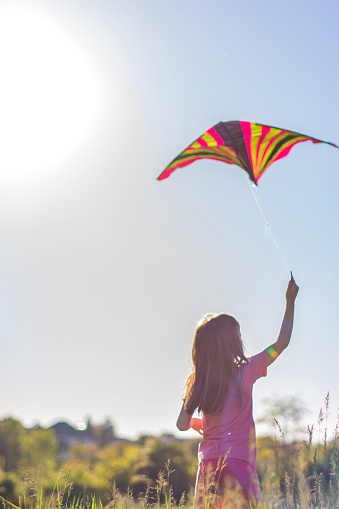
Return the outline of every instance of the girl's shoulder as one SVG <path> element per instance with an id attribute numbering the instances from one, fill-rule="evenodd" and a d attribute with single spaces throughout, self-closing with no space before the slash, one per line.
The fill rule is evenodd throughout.
<path id="1" fill-rule="evenodd" d="M 242 364 L 240 368 L 241 370 L 242 376 L 246 378 L 249 382 L 253 384 L 258 378 L 263 377 L 267 375 L 267 362 L 265 352 L 260 353 L 255 355 L 248 358 L 248 362 Z"/>

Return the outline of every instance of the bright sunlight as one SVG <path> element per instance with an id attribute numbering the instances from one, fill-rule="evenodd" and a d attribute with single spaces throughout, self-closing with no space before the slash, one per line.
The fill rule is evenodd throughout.
<path id="1" fill-rule="evenodd" d="M 2 170 L 11 178 L 27 179 L 37 177 L 47 169 L 56 168 L 67 158 L 72 157 L 79 149 L 88 145 L 97 125 L 104 113 L 105 87 L 104 74 L 88 42 L 65 20 L 48 12 L 41 11 L 32 3 L 20 6 L 16 1 L 3 10 L 0 20 L 0 63 L 2 71 L 2 77 L 0 85 L 0 133 L 2 144 L 0 163 Z"/>

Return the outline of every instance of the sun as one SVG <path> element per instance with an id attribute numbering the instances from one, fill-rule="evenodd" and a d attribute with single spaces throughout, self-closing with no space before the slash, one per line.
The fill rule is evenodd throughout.
<path id="1" fill-rule="evenodd" d="M 104 115 L 106 91 L 105 75 L 87 38 L 75 30 L 59 16 L 30 2 L 25 3 L 11 2 L 1 8 L 0 25 L 0 63 L 2 76 L 0 86 L 0 134 L 1 142 L 0 161 L 1 171 L 12 175 L 37 173 L 56 166 L 71 157 L 91 142 L 97 125 Z"/>

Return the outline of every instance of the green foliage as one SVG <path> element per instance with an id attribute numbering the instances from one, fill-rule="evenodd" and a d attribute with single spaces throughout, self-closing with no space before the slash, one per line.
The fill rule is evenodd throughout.
<path id="1" fill-rule="evenodd" d="M 4 509 L 16 506 L 22 509 L 133 509 L 145 509 L 152 506 L 156 509 L 170 509 L 179 503 L 180 507 L 191 507 L 197 466 L 197 440 L 179 440 L 169 434 L 158 438 L 145 436 L 134 442 L 119 440 L 112 441 L 112 429 L 102 434 L 102 425 L 97 436 L 106 438 L 93 443 L 77 443 L 68 449 L 68 457 L 60 472 L 61 462 L 56 438 L 52 430 L 40 429 L 27 430 L 15 419 L 7 418 L 0 422 L 0 497 L 5 498 Z M 329 412 L 329 395 L 326 396 L 324 409 L 319 412 L 317 431 L 313 426 L 307 428 L 307 439 L 302 442 L 292 442 L 287 440 L 278 423 L 276 436 L 262 437 L 257 438 L 257 468 L 260 485 L 260 508 L 339 508 L 339 425 L 335 430 L 334 439 L 328 440 L 327 419 Z M 240 499 L 236 498 L 233 502 L 228 498 L 225 507 L 241 507 Z M 205 500 L 205 509 L 212 507 L 211 500 Z M 298 414 L 291 421 L 298 422 Z M 96 433 L 92 425 L 92 437 Z"/>
<path id="2" fill-rule="evenodd" d="M 50 484 L 53 480 L 60 467 L 60 461 L 58 458 L 58 445 L 55 435 L 51 429 L 32 429 L 23 436 L 21 447 L 21 457 L 17 469 L 18 473 L 23 476 L 28 472 L 33 479 L 40 485 L 44 486 Z"/>
<path id="3" fill-rule="evenodd" d="M 186 493 L 194 487 L 197 468 L 197 459 L 191 453 L 188 447 L 176 440 L 169 441 L 150 438 L 146 443 L 135 465 L 135 475 L 132 479 L 132 486 L 136 492 L 144 492 L 148 483 L 155 487 L 159 472 L 164 469 L 164 465 L 170 462 L 171 474 L 171 479 L 173 487 L 173 495 L 176 500 L 179 500 L 184 492 Z"/>
<path id="4" fill-rule="evenodd" d="M 95 494 L 105 498 L 109 497 L 109 494 L 114 481 L 119 486 L 120 490 L 126 492 L 129 486 L 134 463 L 139 454 L 140 449 L 137 445 L 122 441 L 107 445 L 103 447 L 93 444 L 76 444 L 71 447 L 69 451 L 69 459 L 65 464 L 65 468 L 71 471 L 72 475 L 73 489 L 73 495 L 85 497 L 89 495 L 92 496 Z"/>
<path id="5" fill-rule="evenodd" d="M 100 453 L 99 460 L 96 466 L 96 470 L 97 474 L 104 478 L 107 486 L 111 487 L 114 481 L 121 490 L 126 492 L 131 483 L 130 482 L 131 476 L 133 473 L 135 462 L 139 456 L 140 452 L 140 447 L 134 444 L 120 442 L 104 447 Z"/>
<path id="6" fill-rule="evenodd" d="M 5 473 L 0 471 L 0 496 L 8 500 L 13 502 L 13 501 L 17 500 L 18 496 L 22 487 L 22 483 L 19 477 L 13 473 L 9 473 L 5 474 Z"/>
<path id="7" fill-rule="evenodd" d="M 94 438 L 95 438 L 99 445 L 103 446 L 110 443 L 115 437 L 115 428 L 111 420 L 108 417 L 103 424 L 98 425 L 94 426 L 89 418 L 87 421 L 86 426 L 86 432 Z"/>
<path id="8" fill-rule="evenodd" d="M 26 432 L 21 423 L 11 418 L 6 418 L 0 422 L 0 466 L 6 473 L 17 469 L 21 460 L 22 454 L 22 444 Z"/>

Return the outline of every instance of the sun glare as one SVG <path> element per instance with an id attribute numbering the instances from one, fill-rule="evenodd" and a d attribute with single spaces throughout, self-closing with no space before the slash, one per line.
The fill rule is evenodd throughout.
<path id="1" fill-rule="evenodd" d="M 0 85 L 0 130 L 1 142 L 0 161 L 1 171 L 11 176 L 32 174 L 53 167 L 89 144 L 96 126 L 104 114 L 105 78 L 88 42 L 59 17 L 54 16 L 47 11 L 42 11 L 32 3 L 19 6 L 16 1 L 1 9 L 0 24 L 0 62 L 2 74 Z"/>
<path id="2" fill-rule="evenodd" d="M 87 427 L 85 423 L 81 422 L 77 422 L 75 425 L 75 429 L 79 431 L 83 431 L 86 430 Z"/>

